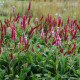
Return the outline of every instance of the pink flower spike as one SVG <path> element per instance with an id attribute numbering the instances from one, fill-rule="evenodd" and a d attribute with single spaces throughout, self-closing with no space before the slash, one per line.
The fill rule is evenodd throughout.
<path id="1" fill-rule="evenodd" d="M 13 6 L 13 15 L 15 11 L 15 6 Z"/>
<path id="2" fill-rule="evenodd" d="M 70 34 L 68 34 L 68 39 L 70 39 Z"/>
<path id="3" fill-rule="evenodd" d="M 56 46 L 60 46 L 59 45 L 61 46 L 61 39 L 59 35 L 58 35 L 56 39 Z"/>
<path id="4" fill-rule="evenodd" d="M 25 38 L 25 42 L 27 45 L 27 37 L 23 37 Z"/>
<path id="5" fill-rule="evenodd" d="M 51 31 L 52 37 L 54 37 L 54 33 L 53 28 L 52 26 Z"/>
<path id="6" fill-rule="evenodd" d="M 38 22 L 38 18 L 36 18 L 35 21 Z"/>
<path id="7" fill-rule="evenodd" d="M 44 34 L 43 28 L 42 27 L 41 34 L 41 38 L 43 38 Z"/>
<path id="8" fill-rule="evenodd" d="M 60 30 L 59 26 L 58 28 L 57 26 L 57 34 L 59 34 Z"/>
<path id="9" fill-rule="evenodd" d="M 59 36 L 58 34 L 56 41 L 56 46 L 59 46 Z"/>
<path id="10" fill-rule="evenodd" d="M 23 41 L 26 45 L 27 43 L 27 36 L 26 38 L 24 32 L 23 35 Z"/>

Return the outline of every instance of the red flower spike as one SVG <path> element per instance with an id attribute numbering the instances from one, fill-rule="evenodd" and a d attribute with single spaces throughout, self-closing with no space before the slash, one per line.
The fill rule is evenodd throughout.
<path id="1" fill-rule="evenodd" d="M 76 29 L 73 34 L 71 40 L 76 38 L 77 29 Z"/>
<path id="2" fill-rule="evenodd" d="M 64 47 L 60 49 L 60 52 L 63 53 Z"/>
<path id="3" fill-rule="evenodd" d="M 41 21 L 43 21 L 43 14 L 40 20 Z"/>
<path id="4" fill-rule="evenodd" d="M 31 29 L 29 33 L 28 32 L 29 35 L 33 32 L 34 28 L 32 26 Z"/>
<path id="5" fill-rule="evenodd" d="M 28 25 L 30 24 L 31 16 L 29 16 Z"/>
<path id="6" fill-rule="evenodd" d="M 2 43 L 4 36 L 4 34 L 2 30 L 1 32 L 1 43 Z"/>
<path id="7" fill-rule="evenodd" d="M 31 2 L 29 2 L 28 11 L 31 9 Z"/>
<path id="8" fill-rule="evenodd" d="M 73 52 L 76 47 L 76 41 L 75 41 L 73 46 L 71 50 L 72 54 Z"/>
<path id="9" fill-rule="evenodd" d="M 39 44 L 37 42 L 37 46 L 40 48 Z"/>
<path id="10" fill-rule="evenodd" d="M 68 53 L 67 50 L 64 54 L 64 56 Z"/>
<path id="11" fill-rule="evenodd" d="M 56 39 L 55 41 L 52 41 L 52 45 L 54 45 L 56 43 Z"/>
<path id="12" fill-rule="evenodd" d="M 4 35 L 6 35 L 6 26 L 4 25 L 3 24 L 4 28 Z"/>
<path id="13" fill-rule="evenodd" d="M 69 24 L 70 20 L 70 16 L 68 16 L 67 25 Z"/>
<path id="14" fill-rule="evenodd" d="M 45 41 L 47 44 L 47 37 L 45 37 Z"/>
<path id="15" fill-rule="evenodd" d="M 77 23 L 77 27 L 79 30 L 80 32 L 80 28 L 78 24 Z"/>
<path id="16" fill-rule="evenodd" d="M 56 18 L 54 18 L 52 23 L 53 23 L 54 28 L 57 24 Z"/>
<path id="17" fill-rule="evenodd" d="M 12 59 L 14 63 L 14 55 L 11 53 L 13 52 L 9 53 L 9 55 L 11 59 L 11 61 Z"/>
<path id="18" fill-rule="evenodd" d="M 62 20 L 61 27 L 63 26 L 63 22 Z"/>
<path id="19" fill-rule="evenodd" d="M 61 21 L 61 17 L 62 16 L 58 15 L 58 27 L 60 27 Z"/>
<path id="20" fill-rule="evenodd" d="M 39 24 L 35 27 L 33 28 L 35 29 L 39 27 L 40 25 L 41 27 L 41 23 Z"/>
<path id="21" fill-rule="evenodd" d="M 19 14 L 19 12 L 16 17 L 16 21 L 19 22 L 19 16 L 20 18 Z"/>

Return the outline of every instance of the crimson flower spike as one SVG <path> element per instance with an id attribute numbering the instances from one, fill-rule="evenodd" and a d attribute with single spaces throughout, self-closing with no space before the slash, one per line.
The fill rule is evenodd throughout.
<path id="1" fill-rule="evenodd" d="M 76 41 L 75 41 L 73 46 L 71 50 L 72 54 L 73 52 L 76 47 Z"/>
<path id="2" fill-rule="evenodd" d="M 34 28 L 32 26 L 31 29 L 29 33 L 28 32 L 29 35 L 33 32 Z"/>
<path id="3" fill-rule="evenodd" d="M 47 44 L 47 37 L 45 37 L 45 41 Z"/>
<path id="4" fill-rule="evenodd" d="M 4 28 L 4 33 L 6 36 L 6 26 L 4 25 L 3 24 Z"/>
<path id="5" fill-rule="evenodd" d="M 57 24 L 57 22 L 56 18 L 54 18 L 52 23 L 53 23 L 54 28 Z"/>
<path id="6" fill-rule="evenodd" d="M 11 61 L 12 59 L 14 63 L 14 55 L 11 53 L 13 52 L 9 53 L 9 55 L 11 59 Z"/>
<path id="7" fill-rule="evenodd" d="M 16 17 L 16 21 L 19 22 L 19 18 L 20 16 L 19 15 L 19 11 Z"/>
<path id="8" fill-rule="evenodd" d="M 21 36 L 19 36 L 19 41 L 21 44 Z"/>
<path id="9" fill-rule="evenodd" d="M 37 42 L 37 45 L 40 49 L 40 46 Z"/>
<path id="10" fill-rule="evenodd" d="M 60 50 L 61 53 L 63 53 L 64 48 L 63 46 Z"/>
<path id="11" fill-rule="evenodd" d="M 71 40 L 76 38 L 77 28 L 74 32 L 72 37 Z"/>
<path id="12" fill-rule="evenodd" d="M 31 2 L 29 2 L 28 11 L 30 10 L 31 6 Z"/>
<path id="13" fill-rule="evenodd" d="M 41 22 L 43 19 L 43 14 L 40 20 Z"/>
<path id="14" fill-rule="evenodd" d="M 2 43 L 4 36 L 4 34 L 2 30 L 1 32 L 1 43 Z"/>
<path id="15" fill-rule="evenodd" d="M 34 29 L 38 28 L 41 24 L 42 23 L 38 24 L 35 28 L 34 26 Z"/>
<path id="16" fill-rule="evenodd" d="M 78 24 L 77 23 L 77 27 L 79 30 L 80 32 L 80 28 Z"/>
<path id="17" fill-rule="evenodd" d="M 62 20 L 61 27 L 63 26 L 63 22 Z"/>
<path id="18" fill-rule="evenodd" d="M 47 38 L 50 39 L 51 37 L 55 37 L 54 36 L 53 26 L 50 33 L 50 36 Z"/>
<path id="19" fill-rule="evenodd" d="M 77 19 L 75 19 L 73 23 L 76 27 L 77 24 Z"/>
<path id="20" fill-rule="evenodd" d="M 60 27 L 61 21 L 61 17 L 62 16 L 58 15 L 58 27 Z"/>
<path id="21" fill-rule="evenodd" d="M 16 33 L 14 25 L 12 28 L 11 37 L 15 42 L 16 40 Z"/>
<path id="22" fill-rule="evenodd" d="M 25 19 L 26 21 L 26 16 L 24 15 L 21 20 L 20 27 L 24 30 L 25 30 L 26 24 Z"/>
<path id="23" fill-rule="evenodd" d="M 28 25 L 30 24 L 31 16 L 29 16 Z"/>
<path id="24" fill-rule="evenodd" d="M 28 12 L 26 15 L 26 21 L 28 17 Z"/>
<path id="25" fill-rule="evenodd" d="M 52 45 L 54 45 L 56 43 L 56 39 L 55 41 L 52 41 Z"/>
<path id="26" fill-rule="evenodd" d="M 69 14 L 67 21 L 67 26 L 69 24 L 70 20 L 70 16 Z"/>

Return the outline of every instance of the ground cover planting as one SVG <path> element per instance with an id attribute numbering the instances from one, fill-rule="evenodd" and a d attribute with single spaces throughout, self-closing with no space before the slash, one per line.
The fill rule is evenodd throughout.
<path id="1" fill-rule="evenodd" d="M 33 17 L 29 14 L 29 12 L 31 8 L 31 2 L 29 2 L 29 5 L 27 11 L 28 11 L 27 14 L 26 14 L 21 17 L 20 16 L 19 11 L 16 16 L 14 15 L 15 11 L 15 6 L 13 6 L 13 14 L 9 14 L 11 15 L 3 20 L 0 20 L 0 42 L 0 80 L 80 80 L 80 19 L 74 19 L 69 15 L 67 19 L 65 20 L 63 20 L 61 15 L 57 15 L 59 16 L 57 18 L 53 17 L 52 18 L 52 14 L 48 14 L 45 19 L 43 13 L 41 18 Z"/>

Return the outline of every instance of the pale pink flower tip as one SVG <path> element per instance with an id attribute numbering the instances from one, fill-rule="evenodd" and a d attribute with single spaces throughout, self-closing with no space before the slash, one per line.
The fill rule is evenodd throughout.
<path id="1" fill-rule="evenodd" d="M 15 11 L 15 6 L 13 6 L 13 15 Z"/>
<path id="2" fill-rule="evenodd" d="M 43 38 L 44 34 L 43 28 L 41 31 L 41 38 Z"/>

